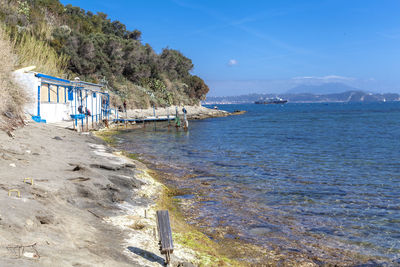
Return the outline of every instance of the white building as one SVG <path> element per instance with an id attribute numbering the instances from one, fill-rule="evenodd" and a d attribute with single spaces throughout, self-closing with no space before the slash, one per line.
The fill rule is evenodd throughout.
<path id="1" fill-rule="evenodd" d="M 38 122 L 50 123 L 75 120 L 75 125 L 87 123 L 92 125 L 104 119 L 109 119 L 110 110 L 109 103 L 109 94 L 102 91 L 102 85 L 92 83 L 84 82 L 78 80 L 72 81 L 30 71 L 19 70 L 14 72 L 15 79 L 27 92 L 29 99 L 29 103 L 26 107 L 26 112 L 31 115 L 34 120 Z"/>

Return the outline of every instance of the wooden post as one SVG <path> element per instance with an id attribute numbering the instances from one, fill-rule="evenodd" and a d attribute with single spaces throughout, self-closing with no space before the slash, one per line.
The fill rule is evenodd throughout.
<path id="1" fill-rule="evenodd" d="M 172 254 L 174 249 L 173 245 L 172 234 L 170 223 L 168 210 L 160 210 L 156 212 L 157 220 L 157 225 L 159 240 L 160 250 L 161 254 L 165 254 L 166 258 L 165 263 L 167 266 L 170 262 L 170 254 Z"/>
<path id="2" fill-rule="evenodd" d="M 127 111 L 125 107 L 125 128 L 127 128 L 127 121 L 128 117 L 127 116 Z"/>
<path id="3" fill-rule="evenodd" d="M 170 120 L 169 107 L 167 109 L 167 114 L 168 124 L 168 128 L 170 128 Z"/>
<path id="4" fill-rule="evenodd" d="M 155 105 L 153 105 L 153 109 L 154 123 L 154 132 L 156 129 L 156 118 Z"/>

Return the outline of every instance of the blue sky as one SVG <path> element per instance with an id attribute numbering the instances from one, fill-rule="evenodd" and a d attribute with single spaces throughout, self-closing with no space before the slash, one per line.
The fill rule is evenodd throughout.
<path id="1" fill-rule="evenodd" d="M 378 92 L 400 92 L 400 0 L 281 0 L 277 1 L 235 0 L 156 0 L 141 1 L 123 0 L 62 0 L 62 4 L 71 4 L 93 12 L 101 11 L 108 14 L 112 20 L 118 20 L 127 25 L 130 30 L 137 29 L 142 32 L 142 43 L 148 43 L 158 52 L 167 47 L 179 50 L 186 56 L 192 59 L 195 66 L 193 73 L 203 78 L 210 87 L 210 95 L 215 96 L 251 93 L 281 93 L 300 83 L 310 83 L 341 82 L 361 89 Z"/>

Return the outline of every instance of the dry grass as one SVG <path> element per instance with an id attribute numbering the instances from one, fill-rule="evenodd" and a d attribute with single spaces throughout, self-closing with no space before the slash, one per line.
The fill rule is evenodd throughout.
<path id="1" fill-rule="evenodd" d="M 58 55 L 56 51 L 52 48 L 45 42 L 38 39 L 28 32 L 22 33 L 13 41 L 13 45 L 16 53 L 18 55 L 17 64 L 18 67 L 24 67 L 33 65 L 36 66 L 36 71 L 42 72 L 47 74 L 56 76 L 60 76 L 65 73 L 66 68 L 69 60 L 67 56 L 63 55 Z"/>
<path id="2" fill-rule="evenodd" d="M 16 56 L 13 52 L 12 45 L 7 35 L 0 24 L 0 57 L 2 61 L 0 65 L 0 129 L 8 131 L 13 130 L 16 126 L 20 125 L 23 112 L 23 108 L 26 98 L 24 91 L 12 81 L 12 74 L 16 61 Z"/>
<path id="3" fill-rule="evenodd" d="M 136 222 L 129 226 L 131 229 L 137 230 L 141 230 L 145 228 L 146 226 L 145 224 L 139 221 Z"/>

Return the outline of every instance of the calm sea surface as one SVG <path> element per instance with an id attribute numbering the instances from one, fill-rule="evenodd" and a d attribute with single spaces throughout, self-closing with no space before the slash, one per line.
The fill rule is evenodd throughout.
<path id="1" fill-rule="evenodd" d="M 219 105 L 220 109 L 231 111 L 238 109 L 248 111 L 245 115 L 191 121 L 187 133 L 167 128 L 165 124 L 157 124 L 156 131 L 153 124 L 148 124 L 146 128 L 125 132 L 118 135 L 119 146 L 161 166 L 163 170 L 175 174 L 177 178 L 173 183 L 180 188 L 187 189 L 188 194 L 179 197 L 186 203 L 183 208 L 190 216 L 189 221 L 210 231 L 214 227 L 226 230 L 223 237 L 237 237 L 270 248 L 277 248 L 312 253 L 321 253 L 321 248 L 330 248 L 357 252 L 363 255 L 384 257 L 395 263 L 400 257 L 400 103 L 345 104 L 341 103 L 319 104 L 289 104 L 283 105 Z"/>

